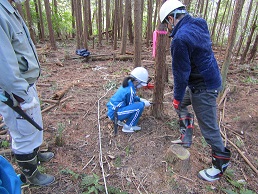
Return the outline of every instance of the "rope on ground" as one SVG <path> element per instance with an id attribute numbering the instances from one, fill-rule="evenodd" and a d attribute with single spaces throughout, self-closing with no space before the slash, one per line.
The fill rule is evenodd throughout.
<path id="1" fill-rule="evenodd" d="M 100 98 L 98 100 L 98 121 L 99 137 L 99 151 L 100 165 L 102 170 L 102 174 L 104 182 L 104 183 L 106 194 L 108 194 L 107 186 L 105 177 L 105 173 L 103 165 L 103 157 L 102 150 L 101 135 L 100 119 L 100 100 L 106 96 L 111 89 L 114 89 L 112 88 L 116 86 L 112 84 L 110 88 L 107 88 L 107 90 L 105 94 Z"/>

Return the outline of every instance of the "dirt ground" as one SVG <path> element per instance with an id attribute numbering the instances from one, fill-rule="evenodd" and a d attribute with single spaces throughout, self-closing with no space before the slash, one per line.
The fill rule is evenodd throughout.
<path id="1" fill-rule="evenodd" d="M 179 137 L 178 123 L 176 114 L 171 103 L 172 96 L 171 92 L 172 81 L 170 64 L 169 67 L 170 81 L 166 84 L 164 101 L 170 103 L 164 103 L 164 118 L 159 120 L 150 115 L 150 108 L 146 108 L 139 122 L 143 130 L 130 134 L 123 133 L 120 126 L 116 137 L 113 133 L 113 123 L 106 118 L 106 103 L 120 85 L 123 79 L 133 68 L 133 61 L 113 61 L 112 56 L 109 60 L 99 61 L 87 61 L 75 54 L 75 41 L 58 42 L 58 51 L 53 51 L 43 44 L 38 44 L 38 52 L 42 67 L 42 73 L 37 86 L 40 98 L 44 123 L 44 136 L 46 145 L 41 149 L 54 151 L 55 156 L 50 162 L 40 165 L 40 170 L 55 176 L 56 180 L 51 186 L 46 187 L 24 186 L 23 193 L 27 194 L 61 194 L 94 193 L 105 193 L 103 189 L 106 182 L 110 193 L 131 193 L 162 194 L 227 193 L 258 193 L 258 181 L 257 177 L 258 159 L 258 113 L 258 89 L 257 74 L 258 70 L 257 61 L 250 65 L 231 65 L 228 74 L 228 86 L 230 90 L 218 108 L 218 117 L 223 134 L 226 134 L 227 145 L 232 153 L 231 163 L 225 175 L 218 182 L 208 183 L 197 178 L 198 171 L 211 166 L 211 150 L 201 135 L 197 121 L 195 121 L 194 142 L 190 149 L 191 170 L 181 175 L 164 157 L 167 150 L 171 145 L 171 141 Z M 142 55 L 146 56 L 141 65 L 148 69 L 150 76 L 154 79 L 154 63 L 151 54 L 151 49 L 144 48 Z M 112 46 L 106 46 L 90 48 L 91 55 L 111 55 L 120 51 L 113 51 Z M 151 100 L 153 90 L 149 89 L 140 89 L 138 95 Z M 5 155 L 19 173 L 19 170 L 12 155 Z M 222 63 L 223 53 L 216 52 L 217 62 Z M 102 160 L 105 177 L 103 179 L 103 170 L 100 166 Z M 54 99 L 61 99 L 58 104 Z M 167 62 L 171 60 L 168 53 Z M 1 147 L 1 151 L 8 148 Z"/>

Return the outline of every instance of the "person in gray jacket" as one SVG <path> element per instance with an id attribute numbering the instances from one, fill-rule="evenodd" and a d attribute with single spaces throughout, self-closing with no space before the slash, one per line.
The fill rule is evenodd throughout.
<path id="1" fill-rule="evenodd" d="M 41 111 L 36 87 L 36 83 L 40 75 L 40 66 L 35 47 L 30 37 L 30 35 L 25 23 L 15 7 L 14 8 L 13 3 L 21 3 L 25 0 L 1 0 L 0 3 L 0 83 L 0 94 L 4 95 L 9 98 L 14 102 L 14 106 L 20 106 L 22 110 L 33 119 L 39 126 L 43 127 Z M 0 102 L 0 112 L 9 131 L 12 138 L 12 151 L 13 151 L 18 164 L 23 174 L 24 174 L 31 184 L 42 186 L 51 184 L 55 180 L 54 176 L 46 174 L 40 173 L 37 168 L 39 161 L 44 162 L 49 161 L 55 154 L 51 152 L 40 152 L 39 147 L 43 141 L 43 131 L 38 130 L 26 120 L 5 104 Z"/>

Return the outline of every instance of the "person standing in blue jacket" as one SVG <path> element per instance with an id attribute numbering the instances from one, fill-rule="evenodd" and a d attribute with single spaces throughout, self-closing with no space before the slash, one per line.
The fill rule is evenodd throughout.
<path id="1" fill-rule="evenodd" d="M 36 85 L 38 79 L 40 75 L 40 65 L 35 46 L 30 36 L 29 30 L 18 11 L 13 4 L 16 3 L 21 3 L 25 0 L 1 0 L 0 3 L 0 81 L 0 94 L 5 96 L 12 100 L 14 104 L 13 106 L 18 106 L 41 127 L 43 127 L 42 117 Z M 22 172 L 30 183 L 35 185 L 44 186 L 54 183 L 55 177 L 52 175 L 41 173 L 38 169 L 39 162 L 47 162 L 54 157 L 54 152 L 41 152 L 39 148 L 43 142 L 43 132 L 37 129 L 12 109 L 4 103 L 0 103 L 0 112 L 9 131 L 12 138 L 12 150 L 19 166 Z"/>
<path id="2" fill-rule="evenodd" d="M 145 68 L 141 67 L 136 67 L 131 73 L 129 77 L 124 78 L 122 84 L 113 96 L 112 96 L 107 104 L 107 110 L 108 108 L 107 115 L 110 120 L 114 121 L 116 114 L 118 121 L 118 125 L 123 126 L 122 131 L 128 133 L 132 133 L 132 132 L 141 130 L 141 127 L 137 126 L 139 120 L 145 107 L 151 106 L 148 100 L 141 98 L 136 95 L 136 90 L 142 87 L 147 85 L 148 79 L 148 72 Z M 126 119 L 126 123 L 122 122 Z"/>
<path id="3" fill-rule="evenodd" d="M 198 173 L 198 177 L 204 180 L 212 182 L 219 179 L 225 171 L 228 166 L 231 154 L 229 149 L 224 146 L 217 121 L 216 111 L 217 107 L 216 100 L 218 93 L 222 88 L 221 83 L 221 77 L 218 65 L 213 53 L 210 35 L 206 20 L 199 18 L 194 18 L 188 14 L 183 4 L 177 0 L 168 0 L 160 7 L 160 19 L 162 23 L 166 23 L 168 29 L 171 33 L 172 40 L 171 44 L 172 66 L 174 81 L 174 94 L 173 105 L 179 117 L 180 123 L 181 139 L 175 143 L 179 143 L 186 147 L 190 147 L 192 142 L 193 126 L 193 114 L 188 112 L 187 106 L 192 105 L 195 114 L 202 134 L 206 141 L 212 147 L 212 168 L 202 170 Z"/>

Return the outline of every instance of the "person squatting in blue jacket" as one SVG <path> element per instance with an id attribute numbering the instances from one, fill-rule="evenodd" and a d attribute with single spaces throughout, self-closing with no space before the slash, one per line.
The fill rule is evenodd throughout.
<path id="1" fill-rule="evenodd" d="M 114 121 L 115 113 L 117 113 L 118 125 L 123 126 L 122 131 L 128 133 L 141 130 L 141 127 L 137 126 L 139 120 L 145 107 L 149 107 L 150 103 L 148 100 L 141 98 L 136 95 L 136 90 L 142 87 L 147 85 L 148 79 L 148 72 L 145 68 L 141 67 L 136 67 L 131 73 L 129 77 L 124 78 L 122 84 L 113 96 L 112 96 L 107 104 L 107 110 L 108 108 L 107 115 L 110 120 Z M 122 122 L 126 119 L 126 123 Z"/>
<path id="2" fill-rule="evenodd" d="M 214 56 L 212 49 L 211 41 L 207 23 L 204 19 L 198 18 L 194 18 L 188 14 L 183 4 L 177 0 L 168 0 L 160 7 L 160 19 L 162 23 L 166 23 L 168 29 L 171 33 L 172 40 L 171 44 L 172 66 L 174 81 L 174 97 L 173 104 L 180 120 L 180 126 L 181 136 L 180 141 L 172 141 L 172 143 L 179 143 L 186 147 L 190 147 L 192 143 L 193 125 L 193 114 L 189 113 L 187 107 L 191 104 L 195 114 L 202 134 L 206 141 L 212 147 L 212 168 L 202 170 L 198 173 L 198 177 L 207 181 L 214 181 L 220 178 L 228 166 L 231 154 L 229 150 L 224 146 L 217 121 L 216 111 L 217 107 L 216 100 L 218 93 L 222 88 L 221 83 L 221 77 L 217 62 Z"/>

